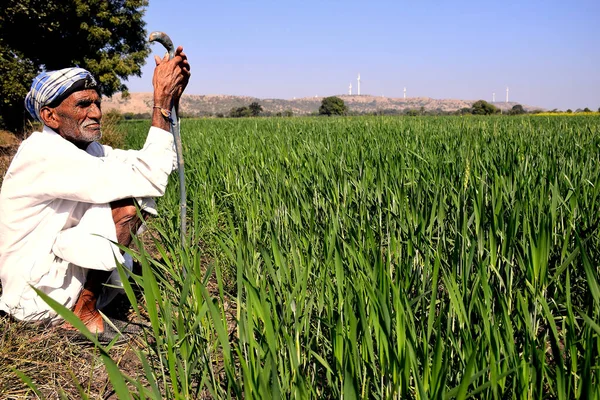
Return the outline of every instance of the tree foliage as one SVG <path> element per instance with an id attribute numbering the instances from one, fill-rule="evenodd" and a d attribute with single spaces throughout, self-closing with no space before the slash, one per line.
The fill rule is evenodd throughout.
<path id="1" fill-rule="evenodd" d="M 468 107 L 464 107 L 456 111 L 455 112 L 454 114 L 457 115 L 465 115 L 472 114 L 472 108 Z"/>
<path id="2" fill-rule="evenodd" d="M 321 105 L 319 109 L 319 115 L 325 115 L 329 116 L 334 115 L 345 115 L 348 111 L 347 107 L 342 99 L 336 96 L 332 96 L 323 98 Z"/>
<path id="3" fill-rule="evenodd" d="M 523 106 L 519 104 L 517 104 L 513 106 L 509 112 L 510 115 L 518 115 L 525 114 L 526 112 Z"/>
<path id="4" fill-rule="evenodd" d="M 483 100 L 479 100 L 473 104 L 471 108 L 472 110 L 472 114 L 477 115 L 487 115 L 496 114 L 500 112 L 500 109 L 499 109 L 493 105 Z"/>
<path id="5" fill-rule="evenodd" d="M 21 128 L 24 120 L 28 115 L 25 111 L 23 103 L 33 78 L 41 71 L 77 66 L 87 69 L 95 76 L 104 95 L 110 96 L 118 91 L 127 92 L 127 86 L 121 81 L 133 75 L 141 77 L 141 68 L 150 50 L 145 29 L 145 23 L 142 19 L 148 4 L 147 0 L 5 0 L 0 8 L 0 102 L 0 122 L 7 128 L 13 130 Z"/>
<path id="6" fill-rule="evenodd" d="M 229 113 L 229 117 L 234 118 L 248 117 L 251 116 L 251 112 L 249 108 L 245 106 L 241 107 L 237 107 L 231 108 Z"/>
<path id="7" fill-rule="evenodd" d="M 259 116 L 259 114 L 263 111 L 263 107 L 257 102 L 254 102 L 249 105 L 250 114 L 253 116 Z"/>

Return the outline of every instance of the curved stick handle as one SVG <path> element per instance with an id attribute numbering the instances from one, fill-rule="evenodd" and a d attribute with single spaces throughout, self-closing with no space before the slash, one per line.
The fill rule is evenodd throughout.
<path id="1" fill-rule="evenodd" d="M 175 49 L 172 41 L 169 36 L 165 33 L 161 31 L 155 31 L 150 34 L 149 38 L 149 42 L 153 42 L 156 41 L 163 45 L 166 48 L 169 55 L 169 59 L 173 59 Z"/>

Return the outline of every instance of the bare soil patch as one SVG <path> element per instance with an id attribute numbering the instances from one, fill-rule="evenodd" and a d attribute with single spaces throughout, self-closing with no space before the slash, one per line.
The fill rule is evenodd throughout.
<path id="1" fill-rule="evenodd" d="M 89 343 L 76 342 L 69 336 L 64 334 L 56 328 L 44 329 L 5 317 L 0 317 L 0 399 L 43 398 L 67 398 L 71 399 L 88 397 L 92 399 L 117 399 L 109 380 L 108 375 L 100 357 L 99 350 Z M 109 353 L 123 372 L 132 377 L 141 378 L 144 370 L 135 352 L 144 349 L 143 343 L 133 336 L 129 341 L 112 347 Z M 34 391 L 20 378 L 19 373 L 29 377 L 40 392 L 37 397 Z M 115 307 L 122 307 L 123 299 L 115 300 Z"/>

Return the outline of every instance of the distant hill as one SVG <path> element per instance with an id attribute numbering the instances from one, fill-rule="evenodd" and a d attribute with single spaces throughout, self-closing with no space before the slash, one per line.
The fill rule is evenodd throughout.
<path id="1" fill-rule="evenodd" d="M 277 113 L 289 110 L 295 115 L 307 115 L 318 111 L 323 97 L 308 97 L 289 100 L 281 99 L 263 99 L 245 96 L 221 95 L 190 95 L 184 94 L 181 100 L 180 109 L 182 113 L 196 116 L 222 114 L 227 115 L 232 108 L 247 106 L 253 102 L 258 102 L 263 108 L 265 112 Z M 345 103 L 351 112 L 362 113 L 369 113 L 386 111 L 401 111 L 410 109 L 430 111 L 437 110 L 447 112 L 471 106 L 476 100 L 436 99 L 426 97 L 408 98 L 392 98 L 380 96 L 362 95 L 338 95 Z M 103 111 L 116 110 L 122 113 L 142 114 L 151 112 L 153 100 L 152 93 L 132 93 L 124 100 L 119 92 L 110 98 L 104 97 L 102 105 Z M 504 111 L 511 109 L 518 102 L 495 102 L 494 105 Z M 521 104 L 527 111 L 544 109 Z"/>

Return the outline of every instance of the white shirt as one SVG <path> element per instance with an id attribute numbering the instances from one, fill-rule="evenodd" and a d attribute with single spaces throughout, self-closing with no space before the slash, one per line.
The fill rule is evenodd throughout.
<path id="1" fill-rule="evenodd" d="M 155 197 L 163 195 L 170 175 L 176 165 L 176 156 L 171 133 L 155 127 L 150 128 L 144 147 L 140 150 L 118 150 L 92 142 L 84 152 L 45 125 L 43 131 L 34 133 L 21 144 L 6 173 L 0 192 L 0 277 L 2 284 L 0 308 L 20 320 L 56 320 L 58 315 L 34 292 L 30 285 L 45 293 L 68 308 L 74 307 L 85 280 L 87 269 L 112 270 L 116 269 L 116 262 L 124 262 L 120 252 L 112 242 L 117 242 L 110 202 L 123 198 L 138 197 Z"/>

